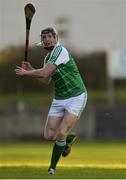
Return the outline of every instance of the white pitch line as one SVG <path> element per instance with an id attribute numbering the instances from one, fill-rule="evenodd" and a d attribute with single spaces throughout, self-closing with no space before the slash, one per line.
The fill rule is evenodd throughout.
<path id="1" fill-rule="evenodd" d="M 84 168 L 103 168 L 108 169 L 106 168 L 115 169 L 126 169 L 126 164 L 92 164 L 94 163 L 90 164 L 92 163 L 88 164 L 65 164 L 59 163 L 58 166 L 61 167 L 68 167 L 68 168 L 72 167 L 79 168 L 77 167 Z M 49 164 L 45 163 L 46 164 L 40 163 L 0 163 L 0 167 L 48 167 Z"/>

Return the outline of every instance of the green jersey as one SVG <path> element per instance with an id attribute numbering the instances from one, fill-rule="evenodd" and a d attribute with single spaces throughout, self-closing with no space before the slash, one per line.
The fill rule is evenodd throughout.
<path id="1" fill-rule="evenodd" d="M 79 72 L 74 60 L 68 51 L 62 46 L 58 43 L 57 43 L 54 48 L 50 54 L 48 53 L 44 60 L 44 64 L 54 64 L 56 67 L 56 71 L 53 73 L 52 78 L 52 79 L 54 82 L 55 99 L 68 99 L 66 98 L 77 96 L 81 94 L 86 91 L 86 89 Z"/>

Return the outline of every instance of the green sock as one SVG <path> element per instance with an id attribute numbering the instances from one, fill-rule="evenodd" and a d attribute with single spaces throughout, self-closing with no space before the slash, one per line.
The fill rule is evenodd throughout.
<path id="1" fill-rule="evenodd" d="M 51 163 L 50 168 L 51 168 L 55 169 L 61 155 L 63 151 L 66 144 L 66 141 L 64 140 L 60 141 L 62 140 L 56 140 L 55 144 L 54 145 L 51 159 Z"/>
<path id="2" fill-rule="evenodd" d="M 67 137 L 66 138 L 66 143 L 70 143 L 73 139 L 75 136 L 73 133 L 68 133 Z"/>

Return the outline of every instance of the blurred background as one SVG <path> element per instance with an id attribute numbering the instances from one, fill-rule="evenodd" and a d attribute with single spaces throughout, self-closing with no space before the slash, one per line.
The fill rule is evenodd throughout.
<path id="1" fill-rule="evenodd" d="M 126 139 L 126 52 L 126 0 L 69 0 L 65 1 L 53 0 L 54 1 L 46 0 L 23 0 L 19 1 L 15 0 L 0 0 L 0 141 L 31 140 L 41 140 L 44 125 L 49 108 L 53 97 L 52 84 L 48 86 L 39 83 L 29 78 L 20 78 L 16 76 L 14 70 L 16 66 L 20 64 L 24 57 L 25 25 L 24 6 L 28 3 L 33 3 L 36 9 L 36 13 L 33 18 L 31 26 L 30 37 L 30 45 L 28 58 L 31 64 L 36 68 L 42 67 L 44 57 L 46 53 L 41 47 L 37 47 L 36 43 L 40 41 L 40 33 L 41 29 L 51 26 L 55 27 L 59 34 L 59 40 L 73 55 L 79 69 L 88 91 L 88 102 L 86 108 L 74 130 L 78 133 L 80 139 L 89 140 L 105 140 Z"/>

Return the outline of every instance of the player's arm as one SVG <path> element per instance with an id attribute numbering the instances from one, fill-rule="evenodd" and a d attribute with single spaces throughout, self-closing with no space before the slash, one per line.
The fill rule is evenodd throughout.
<path id="1" fill-rule="evenodd" d="M 35 70 L 35 68 L 33 68 L 31 64 L 27 61 L 26 63 L 26 61 L 22 61 L 21 67 L 26 70 L 31 71 L 31 70 Z M 47 77 L 43 78 L 45 77 L 37 78 L 36 77 L 37 80 L 45 84 L 49 84 L 51 81 L 51 76 Z"/>
<path id="2" fill-rule="evenodd" d="M 46 65 L 42 68 L 38 69 L 34 69 L 29 71 L 25 69 L 24 69 L 21 67 L 17 66 L 17 68 L 15 70 L 16 74 L 20 76 L 28 76 L 36 78 L 49 78 L 53 73 L 56 69 L 56 66 L 52 64 L 48 64 Z"/>

